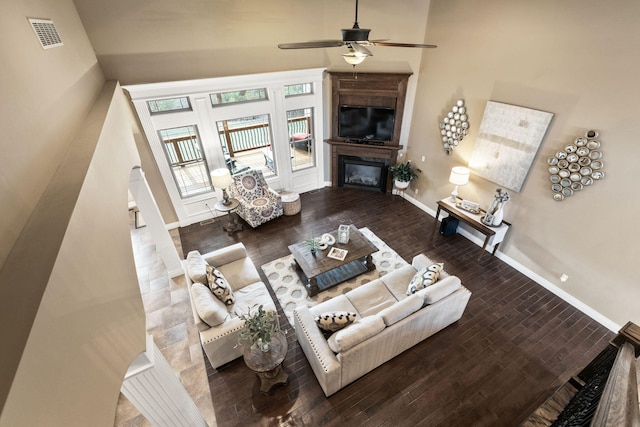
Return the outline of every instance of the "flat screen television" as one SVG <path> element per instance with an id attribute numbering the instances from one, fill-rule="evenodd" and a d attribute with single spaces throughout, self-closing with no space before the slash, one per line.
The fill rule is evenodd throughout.
<path id="1" fill-rule="evenodd" d="M 395 108 L 339 105 L 338 122 L 338 136 L 342 138 L 360 140 L 387 141 L 391 141 L 393 137 L 394 124 L 395 120 Z"/>

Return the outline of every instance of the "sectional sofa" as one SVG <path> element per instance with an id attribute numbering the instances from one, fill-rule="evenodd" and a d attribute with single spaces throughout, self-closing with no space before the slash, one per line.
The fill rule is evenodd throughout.
<path id="1" fill-rule="evenodd" d="M 407 296 L 408 285 L 419 270 L 434 263 L 422 254 L 414 257 L 412 263 L 380 278 L 310 308 L 303 306 L 294 309 L 294 319 L 296 336 L 326 396 L 330 396 L 377 367 L 460 319 L 472 293 L 462 285 L 459 278 L 442 273 L 438 282 Z M 315 319 L 324 313 L 355 312 L 357 321 L 330 335 L 319 327 Z"/>

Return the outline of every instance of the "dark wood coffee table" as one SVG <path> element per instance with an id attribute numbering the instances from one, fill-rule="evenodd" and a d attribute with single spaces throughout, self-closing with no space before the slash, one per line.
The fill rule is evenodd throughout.
<path id="1" fill-rule="evenodd" d="M 365 272 L 375 269 L 371 255 L 378 251 L 377 247 L 362 234 L 354 225 L 350 225 L 349 240 L 348 244 L 341 244 L 337 242 L 337 230 L 331 233 L 336 238 L 336 242 L 332 247 L 347 250 L 347 255 L 343 261 L 327 257 L 331 247 L 323 251 L 318 251 L 314 256 L 304 242 L 293 244 L 288 247 L 294 257 L 296 269 L 308 292 L 309 296 L 313 296 L 324 290 L 328 289 Z"/>

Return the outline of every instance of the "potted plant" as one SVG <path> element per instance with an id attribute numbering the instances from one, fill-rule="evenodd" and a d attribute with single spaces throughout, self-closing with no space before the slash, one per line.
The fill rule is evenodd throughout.
<path id="1" fill-rule="evenodd" d="M 272 336 L 280 330 L 276 312 L 270 311 L 265 311 L 262 305 L 258 305 L 256 312 L 251 311 L 255 306 L 250 308 L 248 313 L 237 315 L 240 319 L 244 320 L 244 328 L 240 333 L 240 340 L 251 343 L 251 345 L 259 348 L 264 352 L 269 351 Z"/>
<path id="2" fill-rule="evenodd" d="M 418 176 L 418 174 L 421 170 L 413 167 L 410 160 L 404 163 L 399 163 L 392 165 L 389 169 L 391 172 L 394 179 L 394 184 L 398 189 L 402 190 L 406 189 L 411 181 Z"/>
<path id="3" fill-rule="evenodd" d="M 318 250 L 320 250 L 321 239 L 316 237 L 312 237 L 312 238 L 307 239 L 304 241 L 305 245 L 309 248 L 312 255 L 316 254 Z"/>

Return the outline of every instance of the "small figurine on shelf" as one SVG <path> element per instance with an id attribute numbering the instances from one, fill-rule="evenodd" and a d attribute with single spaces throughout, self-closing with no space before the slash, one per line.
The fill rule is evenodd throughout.
<path id="1" fill-rule="evenodd" d="M 506 203 L 510 198 L 509 194 L 505 191 L 499 188 L 498 188 L 494 197 L 494 199 L 491 205 L 481 220 L 484 224 L 490 226 L 497 227 L 501 225 L 503 220 L 503 210 Z"/>

